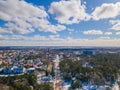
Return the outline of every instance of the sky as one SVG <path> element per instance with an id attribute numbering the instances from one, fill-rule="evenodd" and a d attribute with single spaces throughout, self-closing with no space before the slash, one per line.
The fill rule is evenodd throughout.
<path id="1" fill-rule="evenodd" d="M 0 46 L 106 46 L 119 47 L 120 45 L 120 0 L 0 0 Z"/>

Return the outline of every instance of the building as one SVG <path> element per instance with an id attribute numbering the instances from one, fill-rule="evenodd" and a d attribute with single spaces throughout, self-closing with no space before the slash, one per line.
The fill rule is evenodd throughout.
<path id="1" fill-rule="evenodd" d="M 19 74 L 23 73 L 23 68 L 14 68 L 13 71 L 14 74 Z"/>
<path id="2" fill-rule="evenodd" d="M 11 74 L 12 72 L 10 68 L 4 68 L 3 70 L 3 74 Z"/>

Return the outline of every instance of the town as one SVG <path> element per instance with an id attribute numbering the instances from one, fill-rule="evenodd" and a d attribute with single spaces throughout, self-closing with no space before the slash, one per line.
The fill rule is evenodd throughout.
<path id="1" fill-rule="evenodd" d="M 0 90 L 120 90 L 120 0 L 0 0 Z"/>
<path id="2" fill-rule="evenodd" d="M 116 69 L 118 63 L 118 69 L 119 67 L 120 62 L 119 58 L 118 59 L 116 66 L 114 70 L 114 74 L 109 73 L 109 77 L 106 78 L 104 74 L 103 75 L 99 72 L 99 68 L 101 69 L 102 64 L 97 64 L 97 61 L 94 60 L 93 57 L 104 54 L 105 55 L 109 55 L 109 53 L 111 58 L 110 63 L 113 57 L 113 55 L 116 55 L 116 57 L 120 56 L 120 49 L 118 48 L 88 48 L 72 47 L 68 48 L 64 47 L 47 47 L 39 48 L 41 47 L 29 48 L 21 48 L 16 47 L 12 48 L 1 48 L 0 53 L 0 78 L 4 77 L 8 78 L 9 77 L 16 77 L 14 76 L 20 77 L 24 75 L 32 75 L 32 74 L 36 75 L 36 82 L 38 85 L 46 83 L 50 85 L 51 89 L 49 87 L 49 90 L 119 90 L 120 80 L 119 74 L 120 74 L 119 70 Z M 112 72 L 112 69 L 109 70 L 109 66 L 107 70 L 104 67 L 105 72 Z M 38 89 L 34 89 L 33 85 L 31 88 L 27 90 L 40 90 Z M 108 60 L 108 57 L 103 57 L 107 59 L 104 60 Z M 94 77 L 94 78 L 90 76 L 91 75 L 95 76 Z M 4 84 L 1 82 L 0 80 L 0 84 Z M 109 62 L 110 61 L 106 61 L 105 63 Z M 99 78 L 99 74 L 100 76 L 102 78 Z M 116 76 L 114 78 L 114 75 L 118 75 Z M 42 90 L 46 90 L 44 89 L 39 89 Z M 101 61 L 102 63 L 102 58 Z"/>

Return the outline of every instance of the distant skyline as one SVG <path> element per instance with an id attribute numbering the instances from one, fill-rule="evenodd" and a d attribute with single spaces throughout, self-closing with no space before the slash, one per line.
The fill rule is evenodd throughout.
<path id="1" fill-rule="evenodd" d="M 112 47 L 116 46 L 120 46 L 120 0 L 0 0 L 0 46 L 104 46 L 108 46 Z"/>

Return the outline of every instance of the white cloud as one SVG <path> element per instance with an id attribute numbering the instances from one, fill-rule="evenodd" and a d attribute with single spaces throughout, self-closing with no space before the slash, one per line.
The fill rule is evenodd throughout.
<path id="1" fill-rule="evenodd" d="M 116 35 L 120 35 L 120 32 L 116 32 Z"/>
<path id="2" fill-rule="evenodd" d="M 115 3 L 107 3 L 103 4 L 100 6 L 95 8 L 95 9 L 92 13 L 92 18 L 95 20 L 103 19 L 108 18 L 114 18 L 119 15 L 120 15 L 120 2 L 116 2 L 118 3 L 113 4 Z"/>
<path id="3" fill-rule="evenodd" d="M 100 30 L 86 30 L 88 31 L 83 31 L 83 34 L 90 35 L 102 35 L 104 33 Z"/>
<path id="4" fill-rule="evenodd" d="M 120 20 L 112 20 L 108 21 L 110 22 L 110 24 L 114 25 L 109 29 L 116 30 L 120 30 Z"/>
<path id="5" fill-rule="evenodd" d="M 17 17 L 24 19 L 22 18 L 27 19 L 29 19 L 31 16 L 34 17 L 44 18 L 48 16 L 46 12 L 45 12 L 43 7 L 41 7 L 33 6 L 33 5 L 28 3 L 23 0 L 1 0 L 0 3 L 0 19 L 3 19 L 7 21 L 11 21 L 15 18 L 19 18 Z"/>
<path id="6" fill-rule="evenodd" d="M 120 30 L 120 23 L 118 23 L 114 25 L 111 29 L 116 30 Z"/>
<path id="7" fill-rule="evenodd" d="M 0 33 L 6 32 L 7 33 L 12 33 L 10 32 L 9 32 L 0 27 Z"/>
<path id="8" fill-rule="evenodd" d="M 68 28 L 68 29 L 69 34 L 73 34 L 71 33 L 75 32 L 75 30 L 70 28 Z"/>
<path id="9" fill-rule="evenodd" d="M 70 32 L 74 32 L 74 29 L 68 28 L 69 33 Z"/>
<path id="10" fill-rule="evenodd" d="M 58 2 L 55 2 L 51 3 L 51 5 L 49 9 L 49 12 L 57 17 L 54 19 L 58 20 L 59 23 L 65 24 L 69 24 L 78 23 L 82 20 L 86 20 L 89 19 L 89 15 L 87 14 L 85 10 L 87 8 L 85 6 L 81 4 L 81 0 L 62 0 Z"/>
<path id="11" fill-rule="evenodd" d="M 112 24 L 112 25 L 117 23 L 120 22 L 120 20 L 110 20 L 109 23 Z"/>
<path id="12" fill-rule="evenodd" d="M 108 35 L 112 35 L 112 32 L 106 32 L 103 34 Z"/>
<path id="13" fill-rule="evenodd" d="M 55 33 L 59 31 L 67 29 L 66 28 L 66 27 L 62 25 L 53 25 L 47 20 L 48 16 L 47 12 L 45 11 L 44 7 L 40 6 L 35 6 L 32 4 L 28 3 L 23 0 L 0 0 L 0 19 L 5 21 L 8 23 L 5 23 L 4 27 L 0 27 L 0 28 L 6 32 L 16 33 L 25 34 L 34 32 L 34 31 L 36 28 L 41 31 L 46 32 L 50 32 Z"/>
<path id="14" fill-rule="evenodd" d="M 4 36 L 0 35 L 0 45 L 3 46 L 8 46 L 6 45 L 13 46 L 110 46 L 114 47 L 112 46 L 118 46 L 119 48 L 120 44 L 120 40 L 119 38 L 117 39 L 111 39 L 108 37 L 103 37 L 95 39 L 90 40 L 88 39 L 77 39 L 69 37 L 65 38 L 60 38 L 59 35 L 50 36 L 46 37 L 44 36 L 36 35 L 32 37 L 23 36 L 19 35 L 19 36 L 14 35 L 10 38 L 9 36 Z M 3 39 L 1 38 L 4 37 Z M 34 44 L 33 42 L 34 40 Z"/>
<path id="15" fill-rule="evenodd" d="M 110 37 L 100 37 L 100 39 L 110 39 Z"/>
<path id="16" fill-rule="evenodd" d="M 112 38 L 106 36 L 104 37 L 100 37 L 97 39 L 91 39 L 93 40 L 85 39 L 80 39 L 82 38 L 76 39 L 71 37 L 63 38 L 62 38 L 58 35 L 57 34 L 48 36 L 35 35 L 33 36 L 15 35 L 15 33 L 24 34 L 32 33 L 33 31 L 34 33 L 37 28 L 40 31 L 56 33 L 60 31 L 64 30 L 67 28 L 63 25 L 60 25 L 63 24 L 69 24 L 78 23 L 83 20 L 89 20 L 90 18 L 91 17 L 87 14 L 85 9 L 86 9 L 85 5 L 83 5 L 81 4 L 81 0 L 62 0 L 58 2 L 53 2 L 50 7 L 49 9 L 49 13 L 50 13 L 56 17 L 55 19 L 61 24 L 57 24 L 55 25 L 51 24 L 48 20 L 49 17 L 44 7 L 40 6 L 36 6 L 32 4 L 25 2 L 25 0 L 0 0 L 0 20 L 1 20 L 5 21 L 4 27 L 1 26 L 0 29 L 0 33 L 4 33 L 3 32 L 7 33 L 11 33 L 11 35 L 0 35 L 0 45 L 6 46 L 7 45 L 16 46 L 14 45 L 21 46 L 29 46 L 27 45 L 33 46 L 31 45 L 37 46 L 41 45 L 56 46 L 120 46 L 120 39 L 110 39 Z M 120 13 L 120 9 L 119 10 L 118 6 L 120 7 L 120 3 L 117 3 L 113 4 L 104 4 L 101 6 L 96 8 L 92 14 L 93 19 L 97 20 L 107 18 L 113 18 L 119 15 Z M 113 33 L 111 32 L 106 32 L 104 33 L 100 30 L 86 30 L 88 31 L 84 31 L 83 34 L 92 35 L 102 35 L 102 34 L 106 35 L 110 35 Z M 120 30 L 120 20 L 113 20 L 115 21 L 111 21 L 111 24 L 114 26 L 110 29 L 119 30 Z M 69 33 L 71 33 L 75 31 L 72 29 L 68 29 Z M 120 32 L 116 32 L 116 35 L 120 35 Z"/>
<path id="17" fill-rule="evenodd" d="M 56 41 L 65 40 L 63 38 L 59 38 L 59 35 L 57 34 L 53 35 L 47 36 L 36 35 L 30 36 L 16 35 L 3 35 L 5 36 L 1 35 L 0 36 L 0 40 L 13 41 L 25 41 L 23 42 L 30 41 L 34 41 L 32 42 L 41 41 Z"/>

